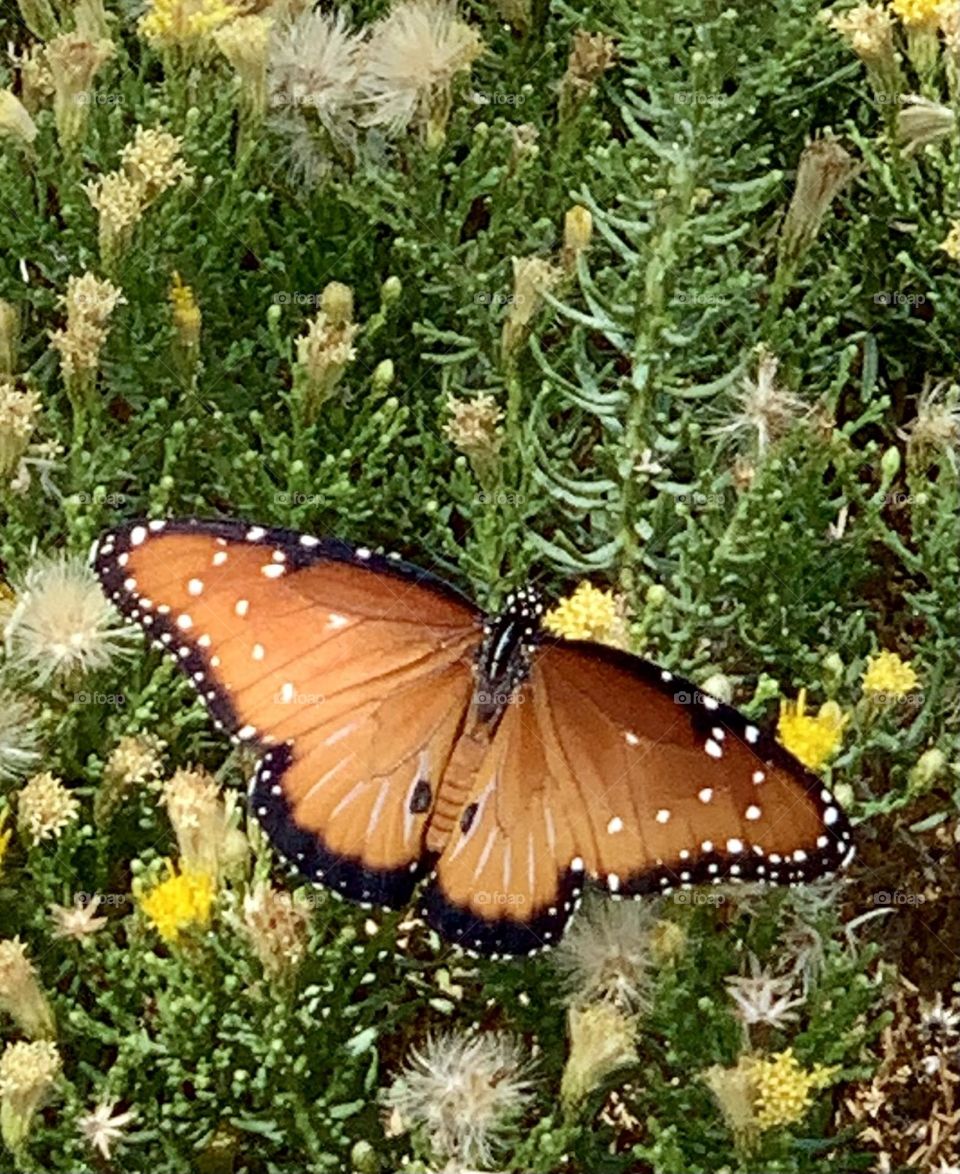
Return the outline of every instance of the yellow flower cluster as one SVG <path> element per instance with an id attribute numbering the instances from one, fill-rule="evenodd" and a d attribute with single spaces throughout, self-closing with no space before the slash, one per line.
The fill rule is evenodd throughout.
<path id="1" fill-rule="evenodd" d="M 189 285 L 183 284 L 179 274 L 174 272 L 170 295 L 173 311 L 173 319 L 178 341 L 186 350 L 194 350 L 199 343 L 202 320 L 202 315 L 193 290 Z"/>
<path id="2" fill-rule="evenodd" d="M 897 654 L 884 650 L 869 659 L 861 680 L 862 689 L 867 695 L 895 698 L 902 697 L 914 691 L 919 686 L 919 678 L 912 666 Z"/>
<path id="3" fill-rule="evenodd" d="M 470 399 L 458 399 L 451 396 L 447 403 L 449 418 L 444 426 L 444 435 L 459 451 L 472 458 L 486 459 L 495 455 L 502 441 L 501 424 L 503 413 L 493 396 L 487 393 L 482 393 Z"/>
<path id="4" fill-rule="evenodd" d="M 891 9 L 900 19 L 906 28 L 918 28 L 923 27 L 933 29 L 937 27 L 940 17 L 941 0 L 892 0 Z"/>
<path id="5" fill-rule="evenodd" d="M 751 1063 L 751 1072 L 755 1093 L 754 1112 L 757 1126 L 761 1131 L 797 1123 L 802 1119 L 811 1105 L 814 1091 L 827 1087 L 839 1069 L 818 1064 L 809 1070 L 802 1067 L 794 1056 L 791 1047 L 786 1050 L 771 1057 L 754 1058 Z"/>
<path id="6" fill-rule="evenodd" d="M 603 641 L 611 635 L 619 619 L 616 598 L 612 592 L 600 590 L 585 580 L 579 584 L 573 593 L 547 612 L 543 618 L 543 627 L 552 634 L 573 640 L 586 640 Z"/>
<path id="7" fill-rule="evenodd" d="M 184 871 L 178 873 L 171 864 L 168 877 L 154 887 L 140 899 L 140 905 L 144 914 L 165 941 L 172 944 L 177 942 L 183 933 L 194 928 L 203 928 L 209 925 L 214 898 L 214 883 L 207 873 Z"/>
<path id="8" fill-rule="evenodd" d="M 12 828 L 8 827 L 9 815 L 9 808 L 4 808 L 0 813 L 0 868 L 1 870 L 12 836 Z"/>
<path id="9" fill-rule="evenodd" d="M 157 48 L 192 48 L 206 45 L 214 32 L 238 16 L 238 9 L 224 0 L 150 0 L 149 7 L 140 20 L 138 28 L 142 36 Z"/>
<path id="10" fill-rule="evenodd" d="M 40 407 L 38 394 L 29 388 L 21 391 L 13 382 L 0 381 L 0 478 L 10 477 L 16 472 L 34 430 Z"/>
<path id="11" fill-rule="evenodd" d="M 18 796 L 18 825 L 23 833 L 35 842 L 59 837 L 65 828 L 78 818 L 80 809 L 78 799 L 51 772 L 43 772 L 32 777 L 25 783 Z"/>
<path id="12" fill-rule="evenodd" d="M 101 280 L 89 271 L 79 277 L 71 276 L 68 280 L 67 293 L 60 298 L 67 311 L 67 327 L 51 334 L 51 345 L 60 353 L 63 372 L 67 381 L 91 376 L 98 366 L 100 353 L 107 336 L 107 323 L 117 305 L 125 302 L 120 289 L 107 280 Z"/>
<path id="13" fill-rule="evenodd" d="M 801 689 L 795 702 L 782 699 L 777 730 L 778 739 L 790 753 L 811 770 L 818 770 L 838 752 L 841 743 L 843 731 L 849 720 L 849 715 L 844 714 L 837 703 L 830 701 L 823 704 L 816 715 L 808 714 L 806 710 L 806 689 Z"/>
<path id="14" fill-rule="evenodd" d="M 793 1055 L 792 1047 L 771 1056 L 743 1054 L 734 1067 L 725 1068 L 717 1064 L 703 1073 L 703 1079 L 712 1091 L 729 1127 L 743 1147 L 753 1147 L 757 1134 L 773 1129 L 793 1125 L 801 1121 L 811 1106 L 814 1092 L 828 1086 L 837 1074 L 838 1068 L 816 1064 L 810 1069 L 803 1068 Z"/>

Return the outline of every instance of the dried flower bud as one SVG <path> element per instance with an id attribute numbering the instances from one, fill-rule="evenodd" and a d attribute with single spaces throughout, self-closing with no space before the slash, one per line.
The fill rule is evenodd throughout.
<path id="1" fill-rule="evenodd" d="M 483 393 L 469 400 L 460 400 L 451 396 L 448 400 L 447 407 L 450 417 L 444 426 L 444 435 L 460 451 L 476 462 L 485 464 L 495 457 L 502 442 L 500 423 L 504 415 L 491 394 Z"/>
<path id="2" fill-rule="evenodd" d="M 544 258 L 533 256 L 524 258 L 513 258 L 513 292 L 501 336 L 501 347 L 504 358 L 509 361 L 528 337 L 532 323 L 544 303 L 544 294 L 552 291 L 562 278 L 562 271 Z"/>
<path id="3" fill-rule="evenodd" d="M 235 71 L 241 84 L 241 94 L 245 107 L 256 120 L 262 119 L 267 103 L 267 75 L 269 40 L 273 21 L 258 15 L 240 16 L 217 30 L 213 35 L 216 45 Z"/>
<path id="4" fill-rule="evenodd" d="M 87 128 L 90 88 L 97 73 L 114 54 L 115 48 L 110 39 L 90 40 L 77 31 L 57 37 L 47 45 L 46 57 L 51 73 L 54 89 L 54 110 L 59 140 L 65 150 L 74 149 L 82 140 Z"/>
<path id="5" fill-rule="evenodd" d="M 269 976 L 278 979 L 292 975 L 306 955 L 310 920 L 310 912 L 306 905 L 297 902 L 292 894 L 274 889 L 269 884 L 259 884 L 244 896 L 242 924 L 245 934 Z"/>
<path id="6" fill-rule="evenodd" d="M 0 941 L 0 1010 L 9 1015 L 27 1036 L 34 1039 L 53 1038 L 56 1033 L 52 1010 L 38 982 L 36 969 L 27 955 L 25 946 L 17 937 Z"/>
<path id="7" fill-rule="evenodd" d="M 347 366 L 355 356 L 353 341 L 360 327 L 353 323 L 353 297 L 351 289 L 340 282 L 330 282 L 321 294 L 321 310 L 313 320 L 308 322 L 306 333 L 296 341 L 297 357 L 294 369 L 294 388 L 296 409 L 303 423 L 309 426 L 316 421 L 321 407 L 332 395 Z"/>
<path id="8" fill-rule="evenodd" d="M 592 91 L 597 80 L 614 65 L 617 59 L 617 43 L 611 38 L 601 33 L 591 33 L 579 28 L 575 33 L 566 71 L 561 82 L 560 99 L 561 119 L 567 118 Z"/>
<path id="9" fill-rule="evenodd" d="M 790 264 L 795 263 L 805 254 L 818 235 L 823 219 L 836 197 L 859 171 L 859 165 L 832 135 L 812 141 L 804 150 L 799 162 L 794 193 L 781 229 L 782 256 Z"/>
<path id="10" fill-rule="evenodd" d="M 18 360 L 20 325 L 20 319 L 17 307 L 8 301 L 0 299 L 0 380 L 13 378 L 17 370 Z"/>
<path id="11" fill-rule="evenodd" d="M 637 1063 L 638 1059 L 635 1047 L 636 1018 L 628 1015 L 610 1003 L 600 1002 L 581 1008 L 573 1006 L 568 1011 L 569 1054 L 562 1077 L 560 1094 L 562 1102 L 568 1107 L 576 1106 L 618 1069 Z"/>
<path id="12" fill-rule="evenodd" d="M 37 129 L 33 120 L 27 110 L 15 95 L 10 90 L 2 90 L 0 94 L 0 135 L 7 135 L 27 145 L 32 144 L 37 134 Z"/>
<path id="13" fill-rule="evenodd" d="M 53 8 L 48 0 L 18 0 L 18 4 L 23 21 L 26 26 L 33 35 L 42 41 L 55 37 L 59 31 L 58 21 Z"/>
<path id="14" fill-rule="evenodd" d="M 592 216 L 588 209 L 580 205 L 575 205 L 565 213 L 564 230 L 563 259 L 564 268 L 569 272 L 575 271 L 579 254 L 587 249 L 591 241 L 593 226 Z"/>

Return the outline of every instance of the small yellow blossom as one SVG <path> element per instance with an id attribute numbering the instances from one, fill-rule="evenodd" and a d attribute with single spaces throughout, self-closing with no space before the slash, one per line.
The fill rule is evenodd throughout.
<path id="1" fill-rule="evenodd" d="M 893 697 L 902 697 L 914 691 L 919 684 L 919 677 L 909 662 L 903 661 L 899 655 L 886 649 L 874 656 L 870 657 L 861 679 L 861 686 L 867 695 Z"/>
<path id="2" fill-rule="evenodd" d="M 812 1092 L 826 1088 L 840 1069 L 817 1064 L 811 1069 L 804 1069 L 794 1057 L 792 1049 L 788 1049 L 771 1057 L 755 1058 L 751 1066 L 756 1098 L 754 1108 L 757 1124 L 762 1131 L 799 1122 L 812 1104 Z"/>
<path id="3" fill-rule="evenodd" d="M 218 29 L 239 15 L 238 9 L 223 0 L 151 0 L 147 11 L 141 18 L 138 26 L 140 34 L 156 47 L 176 47 L 188 49 L 213 45 L 211 35 Z"/>
<path id="4" fill-rule="evenodd" d="M 140 901 L 141 909 L 163 939 L 169 943 L 175 943 L 184 932 L 192 928 L 204 928 L 209 925 L 214 898 L 214 885 L 210 875 L 186 871 L 178 873 L 171 864 L 169 876 L 150 890 Z"/>
<path id="5" fill-rule="evenodd" d="M 953 261 L 960 262 L 960 220 L 954 220 L 946 237 L 939 247 Z"/>
<path id="6" fill-rule="evenodd" d="M 892 0 L 891 9 L 900 19 L 906 28 L 936 28 L 939 23 L 941 0 Z"/>
<path id="7" fill-rule="evenodd" d="M 173 309 L 173 319 L 178 341 L 186 350 L 194 350 L 199 343 L 202 320 L 202 315 L 192 288 L 182 282 L 179 273 L 174 272 L 170 295 L 170 299 Z"/>
<path id="8" fill-rule="evenodd" d="M 547 612 L 543 618 L 543 626 L 552 634 L 574 640 L 586 640 L 603 641 L 612 633 L 619 619 L 616 598 L 612 592 L 600 590 L 585 580 L 579 584 L 573 593 Z"/>
<path id="9" fill-rule="evenodd" d="M 0 867 L 1 869 L 12 837 L 12 828 L 7 827 L 9 816 L 9 809 L 5 808 L 0 812 Z"/>
<path id="10" fill-rule="evenodd" d="M 836 754 L 841 744 L 843 730 L 849 719 L 835 702 L 827 702 L 822 705 L 816 716 L 806 713 L 806 689 L 801 689 L 795 702 L 782 700 L 777 730 L 778 738 L 785 748 L 810 769 L 817 770 Z"/>

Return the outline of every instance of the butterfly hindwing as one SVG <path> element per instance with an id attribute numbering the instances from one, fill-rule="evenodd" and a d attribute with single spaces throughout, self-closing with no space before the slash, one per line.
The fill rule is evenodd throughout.
<path id="1" fill-rule="evenodd" d="M 451 589 L 422 573 L 366 550 L 288 532 L 231 523 L 134 523 L 102 539 L 94 559 L 99 576 L 120 610 L 141 624 L 187 673 L 218 722 L 237 740 L 254 745 L 262 754 L 251 789 L 252 804 L 279 850 L 305 875 L 357 900 L 399 905 L 406 902 L 424 864 L 423 832 L 471 696 L 473 656 L 480 637 L 475 609 Z"/>
<path id="2" fill-rule="evenodd" d="M 463 815 L 435 866 L 435 874 L 425 892 L 422 911 L 430 924 L 449 940 L 473 952 L 489 955 L 530 954 L 557 942 L 578 903 L 584 880 L 582 866 L 576 860 L 576 824 L 580 813 L 561 806 L 549 770 L 549 754 L 530 703 L 530 686 L 524 686 L 504 715 L 464 802 Z"/>
<path id="3" fill-rule="evenodd" d="M 850 851 L 851 829 L 835 800 L 823 784 L 778 744 L 736 710 L 647 661 L 598 645 L 560 642 L 544 648 L 535 670 L 533 692 L 545 741 L 553 751 L 551 776 L 561 788 L 560 802 L 583 812 L 576 845 L 589 873 L 611 891 L 626 894 L 666 891 L 675 887 L 727 881 L 800 882 L 837 870 Z"/>
<path id="4" fill-rule="evenodd" d="M 558 641 L 540 648 L 527 680 L 507 708 L 468 800 L 475 813 L 466 831 L 459 827 L 440 857 L 423 905 L 426 917 L 443 935 L 479 953 L 530 953 L 556 942 L 587 880 L 618 896 L 664 893 L 680 887 L 727 882 L 798 883 L 838 870 L 852 851 L 850 827 L 828 789 L 741 713 L 651 663 L 601 646 Z"/>

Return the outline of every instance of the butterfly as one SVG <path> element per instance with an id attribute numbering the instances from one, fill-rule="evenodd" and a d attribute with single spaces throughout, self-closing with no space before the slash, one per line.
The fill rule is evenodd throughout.
<path id="1" fill-rule="evenodd" d="M 588 883 L 619 897 L 669 893 L 673 888 L 734 881 L 794 884 L 836 871 L 854 854 L 849 822 L 829 790 L 781 746 L 738 711 L 648 661 L 604 645 L 555 638 L 542 627 L 544 604 L 532 588 L 515 591 L 498 615 L 487 615 L 451 584 L 396 557 L 333 539 L 235 521 L 135 520 L 100 538 L 92 561 L 107 596 L 179 664 L 220 728 L 259 753 L 249 801 L 276 849 L 305 877 L 359 903 L 402 909 L 424 882 L 418 909 L 440 935 L 474 953 L 495 956 L 533 953 L 558 942 Z"/>

